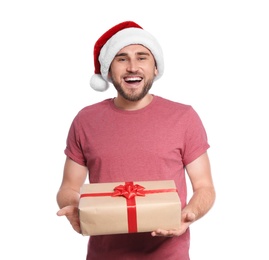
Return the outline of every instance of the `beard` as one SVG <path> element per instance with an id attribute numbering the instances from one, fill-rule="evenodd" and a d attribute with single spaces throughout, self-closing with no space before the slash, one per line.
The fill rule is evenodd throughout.
<path id="1" fill-rule="evenodd" d="M 129 101 L 138 101 L 142 99 L 147 95 L 153 84 L 153 79 L 146 81 L 141 91 L 137 93 L 137 89 L 130 89 L 128 92 L 123 89 L 120 83 L 114 80 L 112 76 L 111 79 L 111 80 L 115 88 L 121 96 L 125 99 Z"/>

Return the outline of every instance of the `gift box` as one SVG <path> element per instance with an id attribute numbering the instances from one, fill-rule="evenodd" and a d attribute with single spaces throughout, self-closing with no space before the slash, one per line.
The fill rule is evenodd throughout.
<path id="1" fill-rule="evenodd" d="M 161 181 L 125 182 L 99 183 L 85 184 L 81 187 L 81 192 L 79 204 L 79 216 L 82 234 L 91 236 L 95 235 L 116 234 L 126 233 L 149 232 L 153 231 L 159 228 L 167 230 L 176 229 L 180 228 L 181 214 L 181 204 L 175 184 L 173 180 L 163 180 Z"/>

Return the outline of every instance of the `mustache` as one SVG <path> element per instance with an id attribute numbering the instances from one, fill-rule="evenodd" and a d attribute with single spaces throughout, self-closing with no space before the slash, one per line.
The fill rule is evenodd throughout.
<path id="1" fill-rule="evenodd" d="M 142 78 L 145 76 L 140 73 L 134 72 L 129 72 L 127 73 L 126 73 L 122 76 L 124 77 L 133 76 L 142 77 Z"/>

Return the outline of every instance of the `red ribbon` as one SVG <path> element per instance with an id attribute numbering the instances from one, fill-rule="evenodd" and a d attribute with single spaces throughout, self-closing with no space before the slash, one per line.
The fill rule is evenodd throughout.
<path id="1" fill-rule="evenodd" d="M 126 182 L 125 185 L 121 185 L 117 186 L 114 188 L 114 192 L 112 195 L 113 197 L 118 196 L 123 196 L 127 199 L 131 199 L 135 197 L 136 196 L 145 196 L 145 194 L 144 187 L 137 184 L 134 185 L 133 182 Z"/>
<path id="2" fill-rule="evenodd" d="M 126 198 L 127 208 L 128 228 L 128 232 L 131 233 L 136 233 L 137 231 L 137 222 L 136 205 L 135 196 L 144 196 L 147 194 L 159 193 L 168 192 L 176 192 L 177 190 L 172 188 L 170 189 L 144 190 L 146 189 L 144 187 L 137 184 L 133 184 L 133 182 L 125 182 L 125 185 L 121 185 L 117 186 L 114 188 L 114 192 L 94 193 L 85 193 L 80 195 L 81 198 L 84 197 L 110 196 L 114 197 L 118 196 L 122 196 Z"/>
<path id="3" fill-rule="evenodd" d="M 136 205 L 135 196 L 145 196 L 144 187 L 137 184 L 135 185 L 134 186 L 133 182 L 126 182 L 125 185 L 120 185 L 114 188 L 114 192 L 112 195 L 113 197 L 118 196 L 124 196 L 126 199 L 127 206 L 128 226 L 128 231 L 129 233 L 133 233 L 137 232 L 137 220 Z"/>

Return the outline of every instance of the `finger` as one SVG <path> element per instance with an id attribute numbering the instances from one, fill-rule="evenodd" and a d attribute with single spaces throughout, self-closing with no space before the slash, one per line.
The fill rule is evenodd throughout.
<path id="1" fill-rule="evenodd" d="M 154 236 L 159 236 L 163 233 L 162 232 L 159 228 L 158 230 L 152 232 L 151 235 Z"/>
<path id="2" fill-rule="evenodd" d="M 176 231 L 172 230 L 165 230 L 159 229 L 157 230 L 152 232 L 152 236 L 162 236 L 171 237 L 175 235 Z"/>

